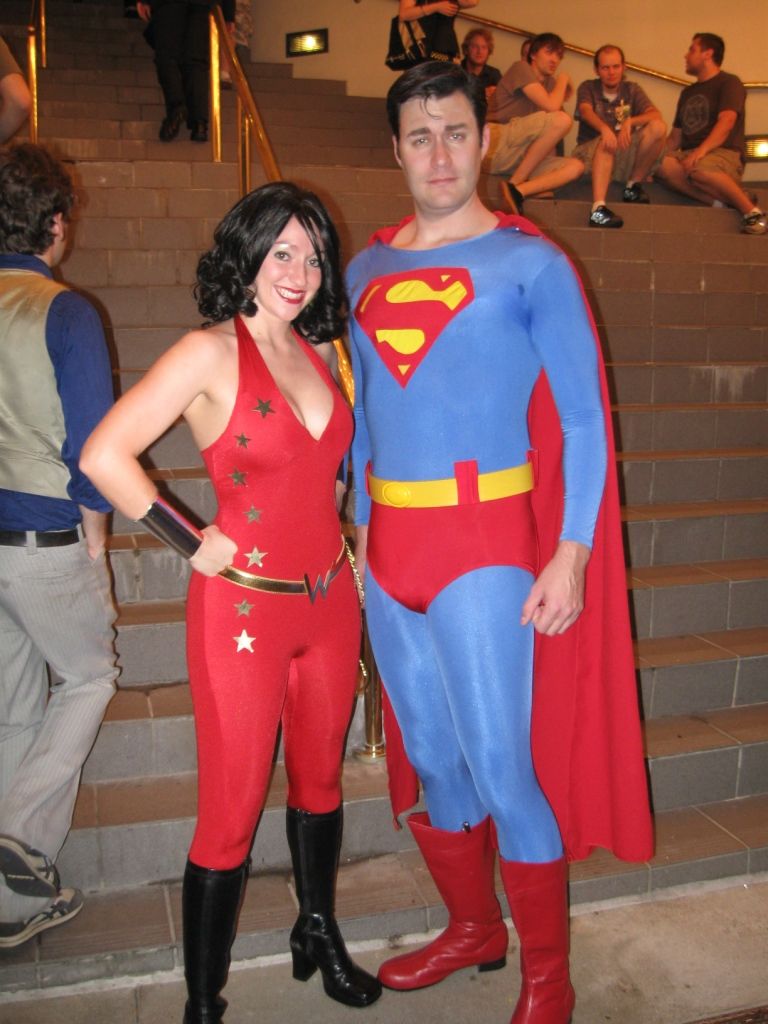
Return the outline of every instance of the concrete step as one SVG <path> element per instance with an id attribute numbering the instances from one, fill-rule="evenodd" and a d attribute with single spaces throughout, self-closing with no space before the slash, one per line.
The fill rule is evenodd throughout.
<path id="1" fill-rule="evenodd" d="M 744 629 L 768 625 L 768 557 L 723 562 L 632 568 L 628 570 L 633 611 L 633 635 L 639 638 L 654 638 Z"/>
<path id="2" fill-rule="evenodd" d="M 667 362 L 613 362 L 609 364 L 609 376 L 613 401 L 622 404 L 684 402 L 702 404 L 713 402 L 743 402 L 768 400 L 768 361 L 735 360 L 727 362 L 693 362 L 689 361 Z"/>
<path id="3" fill-rule="evenodd" d="M 618 446 L 623 450 L 677 450 L 681 448 L 729 448 L 746 446 L 765 447 L 768 443 L 768 401 L 735 402 L 713 401 L 708 403 L 686 402 L 647 402 L 625 403 L 613 406 L 614 420 Z"/>
<path id="4" fill-rule="evenodd" d="M 736 448 L 674 450 L 666 452 L 640 451 L 626 451 L 618 453 L 618 465 L 624 503 L 631 506 L 658 503 L 683 502 L 694 498 L 707 501 L 761 498 L 765 494 L 768 475 L 768 448 L 750 447 Z"/>
<path id="5" fill-rule="evenodd" d="M 84 890 L 111 889 L 181 877 L 196 812 L 196 768 L 191 716 L 175 714 L 144 720 L 109 720 L 104 726 L 79 794 L 71 832 L 57 862 L 63 877 Z M 650 720 L 644 726 L 653 805 L 656 812 L 768 793 L 768 703 L 760 704 Z M 409 835 L 392 830 L 384 765 L 363 763 L 349 756 L 342 767 L 347 828 L 343 856 L 347 859 L 378 856 L 414 845 Z M 288 785 L 283 764 L 276 763 L 254 853 L 254 867 L 258 870 L 278 870 L 290 867 L 284 839 L 284 809 Z M 182 711 L 183 689 L 174 686 L 168 690 L 176 711 Z M 362 740 L 362 734 L 350 741 L 350 750 Z M 149 694 L 162 696 L 162 689 Z"/>
<path id="6" fill-rule="evenodd" d="M 0 984 L 7 992 L 42 989 L 84 981 L 153 973 L 160 977 L 181 965 L 180 885 L 175 881 L 88 896 L 82 913 L 65 929 L 51 929 L 14 951 L 5 953 L 0 964 Z M 768 797 L 749 797 L 657 815 L 656 856 L 644 864 L 621 863 L 599 850 L 586 861 L 570 865 L 571 904 L 656 893 L 684 883 L 764 871 L 768 866 Z M 389 939 L 445 926 L 446 912 L 417 851 L 408 849 L 393 854 L 341 864 L 337 894 L 337 913 L 347 940 Z M 288 871 L 253 876 L 248 883 L 233 954 L 234 960 L 287 952 L 289 931 L 295 921 L 297 902 Z M 497 890 L 506 916 L 509 911 L 497 877 Z M 509 957 L 516 955 L 517 941 L 512 932 Z M 291 968 L 284 966 L 287 985 Z"/>
<path id="7" fill-rule="evenodd" d="M 695 716 L 722 709 L 764 704 L 768 701 L 768 627 L 762 625 L 757 627 L 708 633 L 638 640 L 635 644 L 636 663 L 639 670 L 643 712 L 649 726 L 652 720 L 664 720 L 669 716 Z"/>

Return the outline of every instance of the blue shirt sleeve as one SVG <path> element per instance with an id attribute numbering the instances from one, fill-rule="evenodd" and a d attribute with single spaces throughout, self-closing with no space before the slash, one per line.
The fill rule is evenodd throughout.
<path id="1" fill-rule="evenodd" d="M 61 454 L 71 476 L 68 492 L 72 501 L 94 511 L 109 512 L 111 507 L 79 468 L 80 453 L 88 436 L 113 404 L 113 391 L 110 361 L 101 323 L 95 308 L 85 299 L 73 291 L 64 291 L 56 297 L 50 307 L 46 327 L 46 343 L 54 370 L 64 418 L 66 434 Z"/>

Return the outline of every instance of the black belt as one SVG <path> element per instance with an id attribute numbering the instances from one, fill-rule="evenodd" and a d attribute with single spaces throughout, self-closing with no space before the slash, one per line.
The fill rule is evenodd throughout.
<path id="1" fill-rule="evenodd" d="M 0 530 L 0 546 L 9 546 L 26 547 L 30 536 L 34 537 L 36 547 L 50 547 L 70 545 L 80 540 L 80 532 L 76 529 L 52 532 Z"/>

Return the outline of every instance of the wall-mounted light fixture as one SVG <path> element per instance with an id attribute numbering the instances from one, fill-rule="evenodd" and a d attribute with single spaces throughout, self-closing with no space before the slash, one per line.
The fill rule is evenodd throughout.
<path id="1" fill-rule="evenodd" d="M 329 47 L 328 38 L 329 34 L 328 29 L 318 29 L 290 33 L 286 33 L 286 57 L 294 57 L 328 52 Z"/>
<path id="2" fill-rule="evenodd" d="M 761 135 L 750 135 L 745 137 L 745 161 L 756 162 L 768 161 L 768 133 Z"/>

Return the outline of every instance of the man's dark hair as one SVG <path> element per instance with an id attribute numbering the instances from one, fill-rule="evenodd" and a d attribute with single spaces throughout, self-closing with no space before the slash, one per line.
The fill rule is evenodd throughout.
<path id="1" fill-rule="evenodd" d="M 553 33 L 543 33 L 533 37 L 528 53 L 527 60 L 530 64 L 533 57 L 539 50 L 544 49 L 555 51 L 562 57 L 565 47 L 564 42 L 560 36 Z"/>
<path id="2" fill-rule="evenodd" d="M 598 69 L 601 57 L 605 52 L 613 50 L 619 52 L 622 64 L 626 64 L 626 61 L 623 49 L 619 46 L 614 44 L 604 44 L 595 52 L 593 60 L 594 66 L 596 70 Z"/>
<path id="3" fill-rule="evenodd" d="M 721 66 L 724 58 L 725 48 L 724 40 L 719 35 L 712 33 L 695 33 L 693 37 L 694 41 L 698 41 L 702 50 L 712 50 L 712 60 L 718 67 Z"/>
<path id="4" fill-rule="evenodd" d="M 487 109 L 485 91 L 478 81 L 478 77 L 467 73 L 459 65 L 438 61 L 430 61 L 415 66 L 398 77 L 389 90 L 386 99 L 386 108 L 390 127 L 395 138 L 399 140 L 400 122 L 400 110 L 403 104 L 412 99 L 442 99 L 460 91 L 470 103 L 481 136 L 484 127 Z"/>
<path id="5" fill-rule="evenodd" d="M 199 310 L 207 326 L 224 321 L 239 312 L 252 317 L 258 308 L 254 299 L 253 285 L 266 256 L 288 221 L 294 217 L 305 230 L 320 260 L 322 275 L 321 285 L 316 295 L 293 322 L 294 328 L 308 341 L 315 344 L 332 340 L 341 334 L 345 326 L 346 298 L 340 263 L 340 245 L 336 230 L 324 206 L 316 195 L 289 182 L 277 182 L 260 187 L 244 197 L 227 213 L 214 232 L 214 246 L 199 259 L 195 292 Z"/>
<path id="6" fill-rule="evenodd" d="M 53 217 L 60 213 L 68 221 L 75 199 L 75 189 L 67 172 L 59 161 L 45 148 L 29 143 L 22 143 L 0 150 L 0 252 L 36 255 L 44 253 L 54 241 Z"/>

